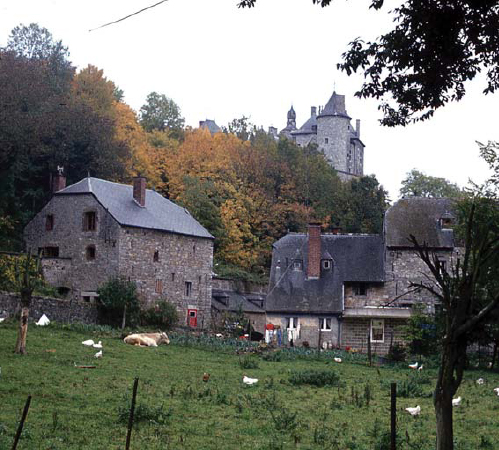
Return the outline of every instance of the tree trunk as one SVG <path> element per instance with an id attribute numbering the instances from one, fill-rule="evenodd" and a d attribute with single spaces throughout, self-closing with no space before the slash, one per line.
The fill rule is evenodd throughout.
<path id="1" fill-rule="evenodd" d="M 125 303 L 123 314 L 122 320 L 122 324 L 121 329 L 123 330 L 125 328 L 126 322 L 126 314 L 127 306 Z"/>
<path id="2" fill-rule="evenodd" d="M 492 370 L 494 366 L 496 361 L 497 355 L 498 345 L 498 341 L 496 340 L 495 339 L 494 344 L 492 360 L 490 366 L 490 367 Z"/>
<path id="3" fill-rule="evenodd" d="M 17 339 L 15 350 L 15 353 L 24 355 L 26 352 L 26 342 L 28 326 L 29 307 L 22 307 Z"/>

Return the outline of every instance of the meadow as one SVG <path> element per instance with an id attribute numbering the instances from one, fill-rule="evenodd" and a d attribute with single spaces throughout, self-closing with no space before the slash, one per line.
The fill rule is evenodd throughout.
<path id="1" fill-rule="evenodd" d="M 433 449 L 435 440 L 435 416 L 431 398 L 437 368 L 426 360 L 424 370 L 420 372 L 409 369 L 406 363 L 368 366 L 364 356 L 336 351 L 318 353 L 314 350 L 303 349 L 247 354 L 241 341 L 172 334 L 170 345 L 156 348 L 141 348 L 124 345 L 119 332 L 103 328 L 55 325 L 44 327 L 29 326 L 27 346 L 28 355 L 20 356 L 13 353 L 16 335 L 14 323 L 2 323 L 0 329 L 0 449 L 10 449 L 27 396 L 32 395 L 31 405 L 18 449 L 121 449 L 125 447 L 126 427 L 134 378 L 139 377 L 135 423 L 132 434 L 131 449 L 353 449 L 389 449 L 390 382 L 397 381 L 398 392 L 397 405 L 398 449 Z M 456 449 L 494 449 L 499 441 L 499 398 L 493 391 L 499 384 L 499 374 L 483 368 L 467 371 L 458 393 L 463 399 L 461 405 L 454 409 Z M 103 342 L 103 359 L 94 359 L 95 349 L 83 346 L 81 342 L 89 338 Z M 412 418 L 403 408 L 421 405 L 421 415 Z M 260 380 L 256 385 L 248 386 L 242 383 L 243 374 Z M 81 369 L 77 365 L 95 365 L 96 369 Z M 480 376 L 486 380 L 482 386 L 475 382 Z M 334 363 L 333 356 L 342 357 L 342 363 Z M 203 381 L 203 373 L 209 373 L 209 381 Z"/>

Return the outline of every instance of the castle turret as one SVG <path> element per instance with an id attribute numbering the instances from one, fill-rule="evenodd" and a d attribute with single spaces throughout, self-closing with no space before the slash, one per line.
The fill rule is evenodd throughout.
<path id="1" fill-rule="evenodd" d="M 287 126 L 283 129 L 281 130 L 280 134 L 281 134 L 289 139 L 292 139 L 291 134 L 291 132 L 296 130 L 296 113 L 292 105 L 291 107 L 287 114 Z"/>

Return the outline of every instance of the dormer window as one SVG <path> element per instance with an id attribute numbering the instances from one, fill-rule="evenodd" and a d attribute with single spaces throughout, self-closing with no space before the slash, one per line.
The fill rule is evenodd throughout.
<path id="1" fill-rule="evenodd" d="M 323 259 L 321 262 L 323 271 L 324 270 L 330 270 L 332 267 L 332 260 L 328 259 Z"/>
<path id="2" fill-rule="evenodd" d="M 46 224 L 45 222 L 46 227 L 46 231 L 51 231 L 53 230 L 54 222 L 54 216 L 52 215 L 47 215 L 46 218 Z"/>
<path id="3" fill-rule="evenodd" d="M 293 270 L 296 271 L 302 271 L 303 267 L 303 264 L 302 260 L 294 260 L 293 263 Z"/>
<path id="4" fill-rule="evenodd" d="M 452 229 L 452 228 L 454 224 L 454 220 L 450 217 L 444 217 L 439 219 L 439 224 L 441 229 Z"/>
<path id="5" fill-rule="evenodd" d="M 96 212 L 94 211 L 88 211 L 90 212 L 85 212 L 83 220 L 83 231 L 95 231 L 96 229 Z"/>

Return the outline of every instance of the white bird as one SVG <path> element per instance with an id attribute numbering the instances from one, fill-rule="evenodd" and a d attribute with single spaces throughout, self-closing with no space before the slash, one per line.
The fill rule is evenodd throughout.
<path id="1" fill-rule="evenodd" d="M 222 338 L 223 336 L 223 334 L 221 333 L 217 333 L 216 336 L 218 338 Z"/>
<path id="2" fill-rule="evenodd" d="M 413 416 L 416 416 L 420 414 L 421 410 L 420 406 L 418 404 L 415 408 L 409 407 L 404 409 Z"/>
<path id="3" fill-rule="evenodd" d="M 243 378 L 243 383 L 244 383 L 248 385 L 252 385 L 257 383 L 258 381 L 258 379 L 254 378 L 250 378 L 244 375 Z"/>
<path id="4" fill-rule="evenodd" d="M 99 348 L 99 349 L 103 348 L 102 343 L 100 340 L 97 344 L 95 342 L 92 346 L 95 348 Z"/>
<path id="5" fill-rule="evenodd" d="M 419 366 L 421 367 L 417 367 L 419 368 L 416 370 L 421 371 L 423 370 L 423 365 Z"/>
<path id="6" fill-rule="evenodd" d="M 40 318 L 38 322 L 36 322 L 36 325 L 41 326 L 49 325 L 50 321 L 46 315 L 44 313 L 41 318 Z"/>
<path id="7" fill-rule="evenodd" d="M 0 323 L 2 323 L 5 319 L 6 318 L 0 318 Z"/>
<path id="8" fill-rule="evenodd" d="M 94 355 L 96 359 L 97 358 L 102 358 L 103 353 L 101 349 L 99 352 L 98 352 Z"/>
<path id="9" fill-rule="evenodd" d="M 499 397 L 499 387 L 492 390 L 495 392 Z"/>
<path id="10" fill-rule="evenodd" d="M 413 369 L 417 369 L 418 367 L 418 362 L 411 364 L 408 365 L 409 368 Z"/>
<path id="11" fill-rule="evenodd" d="M 338 357 L 335 357 L 333 358 L 335 362 L 340 363 L 342 362 L 342 359 Z"/>
<path id="12" fill-rule="evenodd" d="M 91 339 L 83 341 L 82 340 L 82 344 L 86 346 L 94 346 L 95 344 L 93 340 Z"/>
<path id="13" fill-rule="evenodd" d="M 460 406 L 462 399 L 460 395 L 458 398 L 454 399 L 452 399 L 452 406 L 455 407 Z"/>
<path id="14" fill-rule="evenodd" d="M 485 381 L 483 378 L 480 378 L 475 382 L 479 385 L 483 385 Z"/>

